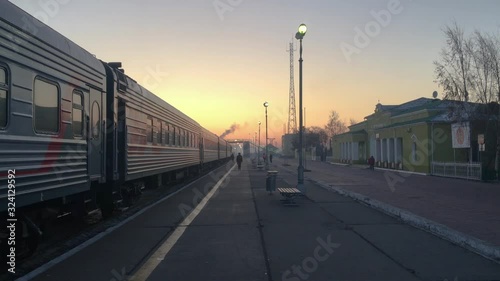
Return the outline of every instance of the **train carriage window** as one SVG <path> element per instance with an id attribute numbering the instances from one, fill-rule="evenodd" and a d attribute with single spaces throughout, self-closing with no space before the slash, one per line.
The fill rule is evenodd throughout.
<path id="1" fill-rule="evenodd" d="M 72 117 L 73 135 L 79 137 L 83 136 L 83 94 L 79 91 L 74 91 L 73 94 L 73 106 Z"/>
<path id="2" fill-rule="evenodd" d="M 169 145 L 170 145 L 170 125 L 168 124 L 166 124 L 166 144 Z"/>
<path id="3" fill-rule="evenodd" d="M 178 132 L 177 137 L 178 135 L 178 140 L 177 142 L 178 146 L 182 146 L 182 129 L 178 128 Z"/>
<path id="4" fill-rule="evenodd" d="M 175 147 L 176 143 L 176 127 L 172 125 L 172 145 L 174 145 Z"/>
<path id="5" fill-rule="evenodd" d="M 1 67 L 0 68 L 0 128 L 2 127 L 6 127 L 7 123 L 7 104 L 8 87 L 7 72 L 5 68 Z"/>
<path id="6" fill-rule="evenodd" d="M 39 133 L 57 133 L 59 129 L 59 117 L 60 107 L 58 86 L 54 83 L 36 78 L 34 85 L 34 121 L 35 131 Z"/>
<path id="7" fill-rule="evenodd" d="M 181 144 L 184 148 L 186 145 L 186 132 L 183 128 L 182 131 L 182 144 Z"/>
<path id="8" fill-rule="evenodd" d="M 153 141 L 153 121 L 152 117 L 147 117 L 147 142 L 152 143 Z"/>
<path id="9" fill-rule="evenodd" d="M 160 125 L 157 141 L 158 144 L 163 145 L 163 122 L 161 121 L 159 121 L 159 125 Z"/>
<path id="10" fill-rule="evenodd" d="M 174 127 L 174 145 L 177 146 L 179 145 L 179 139 L 180 141 L 179 135 L 179 131 L 177 127 Z"/>

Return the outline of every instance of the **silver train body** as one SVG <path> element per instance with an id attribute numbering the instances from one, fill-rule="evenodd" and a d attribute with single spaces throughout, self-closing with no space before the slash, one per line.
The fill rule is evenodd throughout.
<path id="1" fill-rule="evenodd" d="M 1 1 L 0 6 L 0 212 L 6 211 L 10 193 L 15 190 L 15 208 L 48 202 L 63 203 L 81 199 L 83 194 L 102 194 L 108 198 L 117 186 L 156 177 L 177 171 L 201 169 L 208 165 L 228 160 L 231 148 L 227 142 L 202 127 L 196 122 L 141 86 L 121 70 L 118 64 L 102 62 L 84 49 L 7 1 Z M 8 186 L 8 175 L 15 170 L 15 186 Z"/>

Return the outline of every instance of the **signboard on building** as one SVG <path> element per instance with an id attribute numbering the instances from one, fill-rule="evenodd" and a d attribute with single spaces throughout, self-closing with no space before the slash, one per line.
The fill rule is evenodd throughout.
<path id="1" fill-rule="evenodd" d="M 452 124 L 451 128 L 452 130 L 452 147 L 455 148 L 470 148 L 470 131 L 469 122 L 464 122 L 462 123 L 458 123 Z"/>
<path id="2" fill-rule="evenodd" d="M 479 151 L 485 151 L 484 135 L 485 134 L 478 134 L 478 139 Z"/>

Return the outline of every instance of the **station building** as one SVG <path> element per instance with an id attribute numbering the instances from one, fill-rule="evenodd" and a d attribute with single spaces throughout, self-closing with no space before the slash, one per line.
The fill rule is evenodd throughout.
<path id="1" fill-rule="evenodd" d="M 353 164 L 366 164 L 369 157 L 374 156 L 376 167 L 436 175 L 480 180 L 495 177 L 496 121 L 481 117 L 482 121 L 464 121 L 464 114 L 460 112 L 462 119 L 457 114 L 457 108 L 468 108 L 467 112 L 477 112 L 482 105 L 447 100 L 420 98 L 398 105 L 387 105 L 377 104 L 374 113 L 365 117 L 364 121 L 350 126 L 348 132 L 334 136 L 331 141 L 334 162 Z"/>

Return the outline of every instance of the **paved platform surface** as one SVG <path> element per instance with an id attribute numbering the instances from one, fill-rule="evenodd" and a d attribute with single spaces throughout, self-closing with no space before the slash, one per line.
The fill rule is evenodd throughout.
<path id="1" fill-rule="evenodd" d="M 299 207 L 282 206 L 279 193 L 275 192 L 271 195 L 265 190 L 266 172 L 254 169 L 250 163 L 244 163 L 241 172 L 229 165 L 153 207 L 93 244 L 37 276 L 32 280 L 140 280 L 132 278 L 152 264 L 145 280 L 180 280 L 184 281 L 207 280 L 227 281 L 276 280 L 317 280 L 322 281 L 343 280 L 500 280 L 500 265 L 426 232 L 417 229 L 350 199 L 306 181 L 307 197 L 298 199 Z M 277 186 L 288 186 L 295 182 L 296 174 L 281 169 L 277 181 Z M 350 178 L 345 171 L 340 173 L 344 184 L 358 183 L 360 178 Z M 205 202 L 201 198 L 205 195 L 211 199 Z M 369 180 L 367 175 L 360 180 Z M 164 256 L 157 254 L 163 250 Z M 223 182 L 216 184 L 223 177 Z"/>
<path id="2" fill-rule="evenodd" d="M 324 162 L 308 161 L 307 166 L 311 171 L 306 176 L 345 190 L 352 191 L 408 211 L 500 247 L 500 184 L 430 176 L 402 173 L 395 171 L 377 169 L 373 171 L 361 166 L 346 166 L 332 165 Z M 295 167 L 283 167 L 279 161 L 275 166 L 295 173 Z"/>

